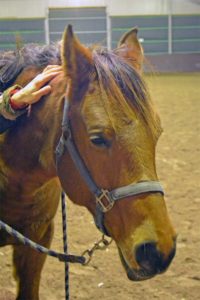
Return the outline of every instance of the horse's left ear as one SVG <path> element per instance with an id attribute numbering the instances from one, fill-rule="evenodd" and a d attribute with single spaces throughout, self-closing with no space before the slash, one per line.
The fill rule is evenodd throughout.
<path id="1" fill-rule="evenodd" d="M 70 86 L 70 97 L 71 99 L 75 97 L 76 99 L 80 99 L 79 95 L 77 95 L 77 92 L 82 90 L 82 88 L 86 87 L 89 80 L 89 76 L 93 67 L 92 58 L 92 54 L 90 50 L 80 43 L 80 42 L 74 34 L 70 24 L 66 29 L 63 35 L 62 46 L 62 62 L 63 68 L 65 75 L 69 78 L 71 83 Z"/>
<path id="2" fill-rule="evenodd" d="M 143 49 L 139 41 L 137 36 L 138 30 L 137 28 L 133 28 L 128 32 L 123 35 L 120 40 L 118 44 L 118 54 L 128 59 L 138 71 L 142 72 L 143 58 L 144 58 Z"/>

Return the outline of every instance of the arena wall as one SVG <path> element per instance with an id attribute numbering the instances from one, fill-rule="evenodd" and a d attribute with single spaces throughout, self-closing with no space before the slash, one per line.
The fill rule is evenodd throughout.
<path id="1" fill-rule="evenodd" d="M 115 0 L 34 0 L 0 0 L 1 5 L 0 16 L 0 50 L 12 49 L 16 48 L 16 39 L 24 43 L 36 42 L 40 44 L 52 42 L 61 39 L 63 30 L 67 24 L 72 24 L 76 33 L 84 44 L 89 45 L 93 43 L 100 43 L 110 48 L 115 48 L 121 35 L 132 27 L 139 27 L 139 37 L 149 61 L 161 72 L 183 70 L 200 71 L 200 0 L 128 0 L 119 1 Z"/>

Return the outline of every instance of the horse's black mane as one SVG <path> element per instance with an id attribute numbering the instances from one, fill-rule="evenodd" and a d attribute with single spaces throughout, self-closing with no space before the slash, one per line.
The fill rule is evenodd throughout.
<path id="1" fill-rule="evenodd" d="M 47 45 L 43 46 L 35 44 L 29 44 L 18 50 L 12 51 L 0 52 L 0 92 L 2 92 L 6 89 L 11 86 L 23 69 L 24 69 L 30 66 L 34 66 L 39 68 L 44 67 L 50 64 L 61 64 L 60 57 L 60 48 L 58 44 Z"/>

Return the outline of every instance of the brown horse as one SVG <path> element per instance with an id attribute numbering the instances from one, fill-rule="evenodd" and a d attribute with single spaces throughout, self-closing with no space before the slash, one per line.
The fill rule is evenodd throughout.
<path id="1" fill-rule="evenodd" d="M 52 93 L 37 104 L 33 106 L 30 115 L 22 117 L 14 127 L 1 137 L 0 210 L 0 218 L 28 237 L 49 248 L 52 239 L 53 231 L 53 221 L 58 205 L 60 193 L 60 183 L 67 194 L 74 203 L 87 207 L 96 219 L 96 199 L 74 164 L 68 150 L 64 151 L 59 161 L 57 173 L 55 163 L 55 149 L 61 134 L 61 125 L 64 101 L 68 101 L 70 109 L 68 114 L 73 142 L 96 185 L 108 191 L 125 186 L 129 189 L 130 185 L 146 182 L 157 182 L 155 162 L 155 149 L 161 130 L 159 118 L 152 104 L 141 76 L 143 53 L 137 38 L 137 30 L 132 30 L 122 37 L 118 49 L 112 51 L 96 48 L 90 49 L 83 46 L 73 34 L 70 26 L 64 35 L 62 45 L 62 61 L 64 73 L 51 81 Z M 130 280 L 143 280 L 165 271 L 170 263 L 175 253 L 175 233 L 168 216 L 162 192 L 142 189 L 138 194 L 125 194 L 104 213 L 103 228 L 116 242 L 122 263 Z M 15 275 L 18 285 L 17 300 L 39 300 L 39 287 L 40 275 L 45 259 L 45 255 L 39 254 L 27 247 L 19 244 L 1 229 L 0 234 L 0 246 L 12 244 Z M 19 56 L 7 54 L 7 64 L 11 67 L 16 62 L 11 79 L 7 78 L 8 85 L 15 82 L 23 86 L 28 82 L 48 64 L 59 63 L 58 49 L 53 47 L 45 48 L 30 46 L 21 51 L 19 64 Z M 104 206 L 107 200 L 103 198 Z M 67 93 L 67 100 L 63 97 Z"/>

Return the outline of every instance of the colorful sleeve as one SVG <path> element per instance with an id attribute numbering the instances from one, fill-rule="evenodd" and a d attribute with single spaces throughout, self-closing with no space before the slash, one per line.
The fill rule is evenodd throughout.
<path id="1" fill-rule="evenodd" d="M 0 97 L 0 115 L 2 115 L 5 119 L 14 120 L 19 116 L 27 112 L 27 108 L 18 110 L 15 110 L 11 107 L 10 102 L 10 98 L 12 94 L 12 92 L 16 90 L 16 89 L 20 89 L 22 88 L 18 85 L 14 85 L 3 92 L 3 93 Z"/>

